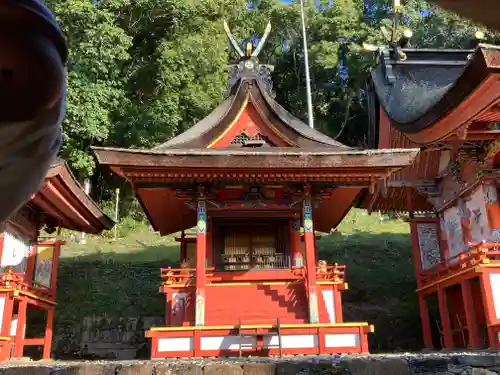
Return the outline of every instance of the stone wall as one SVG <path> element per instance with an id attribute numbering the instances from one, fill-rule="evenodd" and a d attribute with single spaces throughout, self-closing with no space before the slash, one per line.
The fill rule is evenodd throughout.
<path id="1" fill-rule="evenodd" d="M 104 316 L 90 316 L 84 318 L 82 324 L 57 324 L 53 345 L 53 353 L 56 358 L 96 358 L 125 360 L 150 358 L 150 340 L 146 339 L 144 332 L 154 326 L 160 326 L 164 325 L 163 319 L 156 317 L 120 318 L 112 318 Z"/>
<path id="2" fill-rule="evenodd" d="M 325 375 L 330 374 L 349 375 L 500 375 L 500 355 L 495 353 L 477 354 L 466 354 L 446 355 L 442 354 L 374 356 L 362 357 L 295 357 L 246 359 L 242 360 L 234 359 L 189 359 L 162 361 L 54 362 L 9 362 L 0 367 L 0 375 L 309 375 Z"/>

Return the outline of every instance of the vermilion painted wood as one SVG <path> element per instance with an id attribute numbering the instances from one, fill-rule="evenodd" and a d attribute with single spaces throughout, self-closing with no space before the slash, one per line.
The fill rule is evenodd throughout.
<path id="1" fill-rule="evenodd" d="M 470 280 L 462 280 L 460 283 L 464 307 L 468 336 L 469 341 L 467 346 L 474 348 L 480 348 L 480 341 L 475 310 L 471 292 Z"/>
<path id="2" fill-rule="evenodd" d="M 17 317 L 18 315 L 17 327 L 15 336 L 13 358 L 19 358 L 23 356 L 24 342 L 24 328 L 26 323 L 27 311 L 28 303 L 26 298 L 22 298 L 19 302 L 18 307 L 18 312 Z"/>
<path id="3" fill-rule="evenodd" d="M 47 319 L 46 323 L 45 336 L 43 340 L 43 359 L 50 359 L 51 357 L 51 346 L 53 334 L 54 307 L 53 309 L 53 307 L 47 310 Z"/>
<path id="4" fill-rule="evenodd" d="M 313 334 L 318 335 L 318 346 L 314 348 L 284 348 L 282 352 L 286 355 L 311 354 L 329 354 L 352 353 L 368 353 L 367 333 L 371 331 L 370 327 L 365 327 L 328 327 L 306 328 L 290 328 L 282 329 L 283 334 Z M 191 356 L 200 357 L 225 356 L 233 356 L 237 354 L 239 350 L 201 350 L 199 345 L 201 337 L 217 337 L 237 334 L 236 330 L 228 330 L 206 331 L 202 330 L 183 332 L 172 332 L 148 331 L 147 336 L 152 338 L 153 344 L 153 353 L 152 358 L 187 357 Z M 158 351 L 158 339 L 167 337 L 194 337 L 194 350 L 189 351 L 169 352 L 171 351 L 162 352 Z M 331 348 L 325 346 L 325 334 L 341 334 L 343 333 L 356 333 L 360 334 L 360 345 L 355 347 L 339 347 Z M 264 349 L 260 351 L 257 349 L 249 349 L 247 348 L 242 351 L 247 355 L 279 355 L 279 348 Z"/>
<path id="5" fill-rule="evenodd" d="M 428 310 L 427 302 L 424 296 L 420 292 L 418 296 L 419 298 L 420 316 L 423 334 L 424 346 L 429 349 L 433 349 L 432 334 L 431 327 Z"/>
<path id="6" fill-rule="evenodd" d="M 308 310 L 306 290 L 303 282 L 284 285 L 247 285 L 206 287 L 206 325 L 237 324 L 240 319 L 244 324 L 271 323 L 280 317 L 280 323 L 306 323 L 308 319 Z"/>
<path id="7" fill-rule="evenodd" d="M 243 110 L 236 121 L 222 138 L 214 144 L 209 147 L 212 148 L 219 148 L 228 147 L 234 139 L 236 137 L 243 133 L 250 137 L 253 137 L 259 134 L 269 139 L 272 146 L 284 147 L 288 145 L 279 135 L 273 132 L 258 113 L 253 104 L 250 101 Z"/>
<path id="8" fill-rule="evenodd" d="M 450 315 L 447 302 L 447 298 L 446 289 L 441 286 L 438 289 L 438 300 L 440 316 L 442 330 L 444 338 L 444 343 L 445 347 L 450 349 L 454 347 L 454 345 L 451 326 Z"/>

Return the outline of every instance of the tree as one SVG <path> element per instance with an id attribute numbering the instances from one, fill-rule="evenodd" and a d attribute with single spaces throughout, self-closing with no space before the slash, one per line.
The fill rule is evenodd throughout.
<path id="1" fill-rule="evenodd" d="M 106 141 L 113 126 L 112 115 L 126 99 L 124 88 L 123 63 L 129 59 L 128 49 L 131 45 L 131 38 L 119 27 L 115 24 L 116 16 L 112 11 L 86 0 L 51 0 L 48 5 L 52 7 L 60 21 L 68 42 L 70 60 L 68 66 L 67 112 L 63 125 L 63 141 L 62 156 L 69 161 L 76 173 L 82 177 L 92 174 L 95 164 L 88 150 L 91 144 Z"/>

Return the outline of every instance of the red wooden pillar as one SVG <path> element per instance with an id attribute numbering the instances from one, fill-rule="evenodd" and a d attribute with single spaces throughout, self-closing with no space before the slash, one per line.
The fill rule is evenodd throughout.
<path id="1" fill-rule="evenodd" d="M 206 246 L 207 238 L 206 234 L 207 226 L 206 204 L 203 196 L 198 200 L 197 215 L 197 235 L 196 258 L 196 292 L 195 315 L 195 326 L 203 326 L 205 323 L 205 301 L 206 267 Z"/>
<path id="2" fill-rule="evenodd" d="M 438 289 L 438 300 L 440 317 L 444 341 L 444 345 L 446 349 L 452 349 L 454 346 L 450 317 L 448 309 L 446 292 L 444 288 L 439 286 Z"/>
<path id="3" fill-rule="evenodd" d="M 312 215 L 312 208 L 310 192 L 308 188 L 306 188 L 306 195 L 303 202 L 303 216 L 304 238 L 305 247 L 306 269 L 308 287 L 309 303 L 309 323 L 319 323 L 318 305 L 316 281 L 316 263 L 315 248 L 314 244 L 315 242 Z"/>
<path id="4" fill-rule="evenodd" d="M 489 274 L 488 272 L 483 270 L 480 276 L 481 295 L 482 295 L 483 304 L 485 311 L 486 322 L 488 329 L 488 335 L 489 347 L 495 348 L 497 344 L 496 336 L 491 326 L 491 325 L 496 319 L 496 314 L 493 297 Z"/>
<path id="5" fill-rule="evenodd" d="M 423 339 L 425 348 L 431 349 L 433 348 L 431 328 L 429 317 L 428 310 L 427 302 L 425 297 L 422 293 L 418 293 L 419 304 L 420 308 L 420 315 L 423 335 Z"/>
<path id="6" fill-rule="evenodd" d="M 341 291 L 339 287 L 339 284 L 335 284 L 333 288 L 333 292 L 335 317 L 335 323 L 342 323 L 343 321 L 343 316 Z"/>
<path id="7" fill-rule="evenodd" d="M 478 328 L 474 306 L 472 297 L 470 284 L 470 280 L 466 279 L 461 281 L 461 289 L 464 306 L 465 313 L 466 323 L 468 334 L 468 348 L 480 349 L 480 339 L 479 335 Z"/>
<path id="8" fill-rule="evenodd" d="M 27 262 L 26 269 L 24 276 L 24 282 L 30 285 L 32 285 L 33 281 L 34 271 L 38 244 L 34 243 L 30 245 Z"/>
<path id="9" fill-rule="evenodd" d="M 173 292 L 169 291 L 165 293 L 165 326 L 171 326 L 172 306 L 173 308 L 172 296 Z"/>
<path id="10" fill-rule="evenodd" d="M 24 333 L 26 321 L 27 311 L 27 300 L 24 296 L 19 302 L 18 306 L 17 323 L 13 357 L 15 358 L 19 358 L 23 356 L 24 342 Z"/>
<path id="11" fill-rule="evenodd" d="M 361 327 L 360 325 L 359 330 L 359 334 L 360 352 L 363 354 L 367 354 L 369 353 L 369 349 L 368 340 L 367 336 L 365 332 L 365 327 Z"/>
<path id="12" fill-rule="evenodd" d="M 50 286 L 52 297 L 55 301 L 56 295 L 57 285 L 58 269 L 60 254 L 61 247 L 64 242 L 62 241 L 57 241 L 54 246 L 54 249 L 52 263 L 51 277 Z"/>
<path id="13" fill-rule="evenodd" d="M 14 299 L 10 292 L 6 292 L 8 293 L 3 293 L 1 297 L 5 299 L 4 302 L 3 316 L 2 317 L 0 335 L 3 337 L 10 337 L 11 328 L 12 320 L 14 305 Z M 11 343 L 4 344 L 0 352 L 0 361 L 4 361 L 9 359 L 11 355 Z"/>
<path id="14" fill-rule="evenodd" d="M 50 359 L 51 355 L 51 348 L 53 333 L 54 306 L 48 309 L 47 313 L 47 317 L 45 333 L 43 349 L 43 359 L 48 360 L 46 359 Z"/>

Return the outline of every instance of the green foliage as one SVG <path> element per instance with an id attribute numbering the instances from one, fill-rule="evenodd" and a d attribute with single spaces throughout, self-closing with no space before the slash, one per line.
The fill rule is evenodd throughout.
<path id="1" fill-rule="evenodd" d="M 109 145 L 125 147 L 151 147 L 184 131 L 206 115 L 223 100 L 226 89 L 226 65 L 235 60 L 234 52 L 229 51 L 221 20 L 227 19 L 236 37 L 242 41 L 262 34 L 267 23 L 271 21 L 273 29 L 267 44 L 260 56 L 261 60 L 275 65 L 275 83 L 278 101 L 299 118 L 307 120 L 301 25 L 298 3 L 284 4 L 277 0 L 261 0 L 250 10 L 246 0 L 100 0 L 47 0 L 48 4 L 55 12 L 67 36 L 70 52 L 68 71 L 68 109 L 64 127 L 64 142 L 62 154 L 70 163 L 78 178 L 94 173 L 95 163 L 89 149 L 91 145 Z M 367 120 L 364 83 L 370 68 L 375 63 L 374 56 L 360 48 L 363 42 L 378 44 L 383 40 L 379 27 L 387 21 L 390 0 L 335 0 L 334 5 L 320 9 L 306 4 L 308 39 L 316 128 L 348 144 L 364 145 Z M 478 27 L 450 13 L 431 6 L 422 0 L 408 0 L 405 4 L 402 22 L 414 31 L 414 45 L 420 47 L 465 47 Z M 432 11 L 428 16 L 421 15 L 421 10 Z M 496 35 L 489 33 L 488 38 L 496 41 Z"/>
<path id="2" fill-rule="evenodd" d="M 89 153 L 89 145 L 106 141 L 113 126 L 112 114 L 126 99 L 122 69 L 122 64 L 130 58 L 128 51 L 131 45 L 131 39 L 124 30 L 116 25 L 117 14 L 103 7 L 96 7 L 92 2 L 84 0 L 51 0 L 47 3 L 55 12 L 67 37 L 70 56 L 68 67 L 68 85 L 66 118 L 63 125 L 64 133 L 62 154 L 71 164 L 75 171 L 82 175 L 88 175 L 92 173 L 94 168 L 94 162 Z"/>

